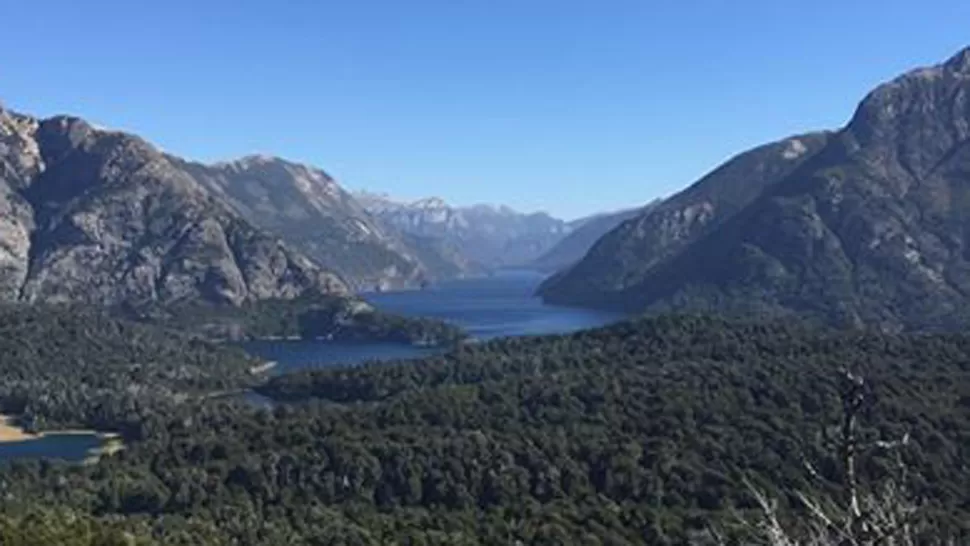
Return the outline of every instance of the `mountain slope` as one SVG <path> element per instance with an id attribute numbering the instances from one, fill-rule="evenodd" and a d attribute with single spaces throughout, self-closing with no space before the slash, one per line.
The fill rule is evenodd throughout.
<path id="1" fill-rule="evenodd" d="M 341 280 L 249 224 L 153 147 L 133 135 L 97 129 L 77 118 L 63 117 L 39 120 L 0 109 L 0 301 L 79 301 L 102 304 L 138 301 L 172 301 L 195 299 L 232 304 L 267 298 L 288 298 L 307 293 L 341 293 L 346 290 Z"/>
<path id="2" fill-rule="evenodd" d="M 625 290 L 640 283 L 654 266 L 677 253 L 739 212 L 768 187 L 780 181 L 821 149 L 830 137 L 825 133 L 810 133 L 778 141 L 737 155 L 686 189 L 624 222 L 597 241 L 582 260 L 569 269 L 552 277 L 539 288 L 542 297 L 550 302 L 589 305 L 603 305 L 607 300 L 618 299 Z"/>
<path id="3" fill-rule="evenodd" d="M 241 216 L 256 225 L 280 236 L 326 268 L 339 273 L 346 282 L 358 289 L 369 289 L 375 286 L 406 286 L 437 278 L 458 276 L 464 272 L 463 264 L 449 258 L 444 249 L 437 249 L 420 241 L 408 241 L 373 217 L 348 193 L 323 171 L 274 157 L 250 156 L 235 161 L 210 165 L 181 162 L 182 167 L 214 194 L 231 205 Z"/>
<path id="4" fill-rule="evenodd" d="M 598 240 L 625 221 L 636 217 L 655 207 L 660 201 L 655 201 L 641 208 L 631 209 L 610 213 L 601 214 L 581 219 L 570 223 L 572 230 L 569 234 L 533 262 L 531 266 L 540 271 L 553 272 L 561 270 L 572 265 L 582 259 Z"/>
<path id="5" fill-rule="evenodd" d="M 363 192 L 356 196 L 367 210 L 387 224 L 404 233 L 441 240 L 451 247 L 459 249 L 468 261 L 490 269 L 529 264 L 570 232 L 567 223 L 543 213 L 521 213 L 504 206 L 477 205 L 468 207 L 454 207 L 437 198 L 429 198 L 407 203 L 395 201 L 385 196 Z"/>
<path id="6" fill-rule="evenodd" d="M 954 328 L 966 323 L 970 290 L 970 49 L 966 49 L 941 65 L 915 70 L 875 89 L 862 101 L 849 124 L 830 140 L 824 148 L 723 225 L 667 261 L 645 271 L 635 283 L 627 284 L 602 300 L 607 305 L 625 304 L 638 309 L 702 308 L 745 313 L 802 313 L 840 324 L 868 324 L 891 330 L 910 328 Z"/>

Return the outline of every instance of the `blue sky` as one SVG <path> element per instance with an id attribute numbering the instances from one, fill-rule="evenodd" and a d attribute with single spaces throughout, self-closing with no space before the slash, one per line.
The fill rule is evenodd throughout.
<path id="1" fill-rule="evenodd" d="M 567 218 L 642 203 L 680 189 L 734 153 L 797 132 L 842 125 L 860 98 L 873 86 L 914 66 L 939 62 L 969 43 L 970 2 L 881 0 L 793 2 L 775 1 L 559 0 L 319 1 L 171 0 L 163 2 L 48 0 L 41 2 L 7 0 L 2 10 L 5 46 L 0 49 L 0 99 L 13 108 L 40 116 L 69 112 L 107 126 L 134 131 L 171 152 L 201 160 L 220 160 L 250 153 L 268 153 L 321 166 L 351 189 L 366 188 L 404 197 L 440 196 L 457 203 L 494 202 L 526 210 L 542 209 Z"/>

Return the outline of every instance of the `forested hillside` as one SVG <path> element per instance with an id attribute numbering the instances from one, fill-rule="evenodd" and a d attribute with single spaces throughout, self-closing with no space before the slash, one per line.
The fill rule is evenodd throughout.
<path id="1" fill-rule="evenodd" d="M 743 482 L 745 476 L 780 499 L 787 518 L 800 521 L 795 491 L 822 495 L 830 489 L 809 479 L 802 461 L 813 460 L 826 483 L 839 479 L 839 464 L 821 445 L 822 433 L 840 417 L 840 372 L 845 367 L 865 376 L 871 385 L 860 434 L 867 440 L 912 437 L 904 455 L 911 472 L 909 487 L 927 503 L 918 522 L 930 538 L 953 537 L 958 544 L 970 539 L 970 475 L 965 462 L 970 456 L 970 335 L 894 335 L 819 331 L 797 323 L 735 323 L 701 317 L 664 317 L 570 335 L 511 339 L 464 347 L 451 354 L 414 363 L 319 371 L 275 378 L 259 392 L 285 402 L 269 412 L 239 402 L 215 400 L 166 408 L 163 418 L 120 455 L 86 468 L 24 462 L 5 469 L 0 478 L 5 503 L 77 510 L 171 544 L 612 544 L 693 544 L 713 525 L 730 529 L 734 511 L 753 512 L 756 503 Z M 860 467 L 861 482 L 880 477 L 891 462 L 876 456 Z"/>
<path id="2" fill-rule="evenodd" d="M 139 437 L 146 434 L 151 420 L 190 399 L 225 389 L 238 388 L 252 382 L 248 370 L 259 362 L 239 350 L 218 346 L 172 331 L 115 319 L 98 310 L 86 310 L 75 307 L 9 306 L 0 308 L 0 413 L 20 416 L 25 425 L 33 429 L 81 427 L 123 431 L 128 436 Z"/>

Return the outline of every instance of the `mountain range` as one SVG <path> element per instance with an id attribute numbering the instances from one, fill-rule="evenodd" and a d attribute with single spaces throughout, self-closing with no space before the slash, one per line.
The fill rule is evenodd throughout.
<path id="1" fill-rule="evenodd" d="M 352 195 L 321 169 L 270 156 L 254 155 L 208 165 L 164 153 L 135 135 L 100 128 L 70 115 L 39 119 L 0 107 L 0 301 L 36 302 L 82 301 L 91 303 L 172 302 L 196 299 L 238 305 L 247 301 L 296 297 L 308 293 L 341 294 L 362 290 L 408 287 L 509 266 L 529 266 L 546 252 L 553 252 L 543 263 L 568 264 L 586 251 L 566 236 L 579 236 L 582 247 L 591 227 L 604 231 L 623 217 L 611 215 L 567 223 L 543 213 L 523 214 L 504 206 L 452 207 L 435 198 L 404 204 L 371 194 Z M 571 257 L 557 263 L 558 253 Z M 561 242 L 567 249 L 553 250 Z"/>
<path id="2" fill-rule="evenodd" d="M 169 302 L 197 299 L 238 305 L 246 301 L 295 297 L 307 293 L 342 294 L 361 290 L 409 287 L 508 266 L 526 266 L 563 241 L 582 221 L 566 222 L 542 213 L 523 214 L 503 206 L 452 207 L 435 198 L 404 204 L 372 194 L 351 195 L 323 170 L 273 156 L 253 155 L 208 165 L 164 153 L 135 135 L 100 128 L 70 115 L 39 119 L 0 107 L 0 301 L 81 301 L 94 303 Z M 586 250 L 571 250 L 574 261 Z M 606 215 L 589 225 L 605 225 Z"/>
<path id="3" fill-rule="evenodd" d="M 742 153 L 660 205 L 626 221 L 598 241 L 582 261 L 549 279 L 539 290 L 545 301 L 640 311 L 701 310 L 735 314 L 804 315 L 840 325 L 873 326 L 887 330 L 954 328 L 966 323 L 970 301 L 970 47 L 941 64 L 909 72 L 872 90 L 861 102 L 848 124 L 836 131 L 800 135 Z"/>
<path id="4" fill-rule="evenodd" d="M 172 162 L 190 174 L 214 195 L 255 226 L 275 234 L 325 268 L 335 272 L 354 290 L 412 286 L 428 281 L 462 275 L 470 269 L 460 255 L 432 240 L 409 236 L 390 229 L 367 212 L 357 200 L 324 171 L 276 157 L 254 155 L 231 161 L 208 165 L 170 158 Z"/>
<path id="5" fill-rule="evenodd" d="M 463 207 L 453 206 L 439 198 L 427 198 L 409 202 L 396 200 L 381 194 L 361 192 L 355 196 L 369 212 L 386 224 L 403 233 L 442 241 L 461 252 L 472 263 L 483 269 L 526 266 L 549 250 L 572 231 L 569 223 L 542 212 L 522 213 L 505 206 L 477 205 Z"/>
<path id="6" fill-rule="evenodd" d="M 79 301 L 104 304 L 198 300 L 238 305 L 246 301 L 297 297 L 308 293 L 341 294 L 374 288 L 414 286 L 431 281 L 461 276 L 475 270 L 458 249 L 436 238 L 397 231 L 370 214 L 330 176 L 318 169 L 279 158 L 258 155 L 212 164 L 193 162 L 163 152 L 135 135 L 100 128 L 73 116 L 39 119 L 0 107 L 0 301 L 43 302 Z"/>
<path id="7" fill-rule="evenodd" d="M 324 171 L 275 157 L 253 156 L 209 165 L 167 155 L 135 135 L 98 128 L 76 117 L 35 118 L 0 107 L 0 301 L 117 303 L 203 301 L 234 304 L 318 294 L 342 295 L 362 289 L 410 286 L 501 267 L 531 267 L 556 272 L 538 290 L 546 302 L 638 311 L 700 310 L 739 314 L 811 316 L 838 325 L 873 326 L 888 330 L 953 328 L 966 323 L 970 287 L 970 47 L 939 65 L 913 70 L 869 92 L 844 128 L 792 136 L 739 154 L 676 195 L 640 208 L 567 222 L 544 213 L 519 213 L 505 206 L 453 206 L 435 198 L 403 203 L 377 194 L 347 192 Z"/>

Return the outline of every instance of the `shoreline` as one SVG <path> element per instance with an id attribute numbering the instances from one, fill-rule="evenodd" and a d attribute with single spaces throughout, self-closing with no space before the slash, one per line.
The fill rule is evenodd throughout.
<path id="1" fill-rule="evenodd" d="M 102 432 L 94 430 L 72 429 L 42 431 L 35 433 L 25 431 L 22 427 L 13 424 L 15 417 L 7 415 L 0 414 L 0 444 L 7 443 L 13 443 L 37 440 L 53 436 L 76 436 L 89 435 L 94 436 L 105 442 L 121 439 L 121 434 L 114 432 Z"/>
<path id="2" fill-rule="evenodd" d="M 277 367 L 279 363 L 276 361 L 265 361 L 264 363 L 250 367 L 249 370 L 250 375 L 258 375 L 263 374 Z"/>

